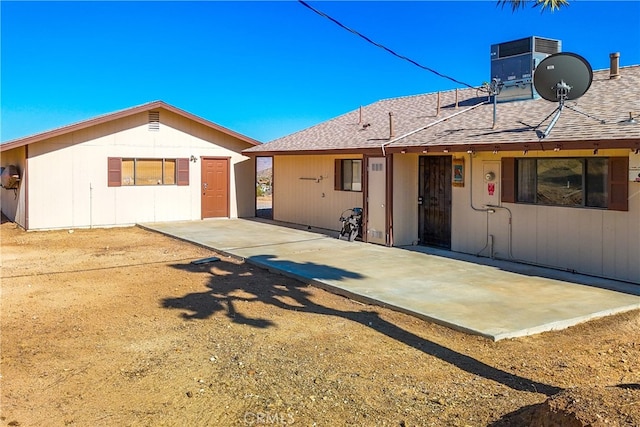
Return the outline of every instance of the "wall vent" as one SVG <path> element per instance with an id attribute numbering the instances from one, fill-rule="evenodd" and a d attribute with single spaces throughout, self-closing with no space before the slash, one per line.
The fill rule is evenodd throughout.
<path id="1" fill-rule="evenodd" d="M 149 131 L 159 131 L 159 126 L 160 122 L 159 115 L 160 115 L 159 111 L 149 111 L 148 114 L 148 127 Z"/>
<path id="2" fill-rule="evenodd" d="M 383 163 L 372 163 L 371 166 L 372 171 L 383 171 L 384 169 Z"/>
<path id="3" fill-rule="evenodd" d="M 370 234 L 372 238 L 377 239 L 382 239 L 383 237 L 383 231 L 373 230 L 369 230 L 369 234 Z"/>

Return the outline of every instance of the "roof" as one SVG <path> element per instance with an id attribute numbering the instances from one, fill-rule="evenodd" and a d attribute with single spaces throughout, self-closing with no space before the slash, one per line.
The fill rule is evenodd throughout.
<path id="1" fill-rule="evenodd" d="M 154 101 L 148 103 L 100 116 L 40 133 L 6 142 L 0 145 L 0 151 L 5 151 L 41 141 L 50 138 L 66 134 L 100 124 L 112 121 L 144 112 L 159 109 L 163 109 L 174 113 L 226 134 L 237 138 L 251 145 L 259 145 L 261 142 L 236 132 L 161 101 Z"/>
<path id="2" fill-rule="evenodd" d="M 592 85 L 584 96 L 572 101 L 566 101 L 564 108 L 551 132 L 541 140 L 535 130 L 544 131 L 559 104 L 540 99 L 497 103 L 495 128 L 493 122 L 494 106 L 485 93 L 475 89 L 462 89 L 382 100 L 306 129 L 245 150 L 244 154 L 298 154 L 312 152 L 360 152 L 401 151 L 416 152 L 433 151 L 502 150 L 540 147 L 541 142 L 548 147 L 561 146 L 568 148 L 640 147 L 640 125 L 626 125 L 619 123 L 629 118 L 630 111 L 635 116 L 640 115 L 640 66 L 620 67 L 621 79 L 610 79 L 608 70 L 594 71 Z M 394 136 L 390 136 L 390 113 L 392 113 Z"/>

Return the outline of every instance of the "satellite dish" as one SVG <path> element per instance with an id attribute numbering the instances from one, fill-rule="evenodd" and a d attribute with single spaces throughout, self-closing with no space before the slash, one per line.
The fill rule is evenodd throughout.
<path id="1" fill-rule="evenodd" d="M 593 72 L 589 63 L 582 56 L 572 53 L 556 53 L 545 58 L 535 69 L 533 79 L 534 87 L 539 95 L 546 100 L 559 103 L 558 107 L 544 121 L 555 114 L 547 128 L 544 132 L 536 130 L 538 136 L 541 140 L 547 136 L 555 125 L 565 105 L 565 100 L 574 100 L 585 94 L 591 85 L 593 78 Z"/>
<path id="2" fill-rule="evenodd" d="M 541 97 L 549 101 L 556 102 L 577 99 L 586 93 L 592 83 L 593 77 L 593 72 L 589 63 L 582 56 L 572 53 L 557 53 L 547 57 L 535 68 L 533 81 L 535 89 Z"/>

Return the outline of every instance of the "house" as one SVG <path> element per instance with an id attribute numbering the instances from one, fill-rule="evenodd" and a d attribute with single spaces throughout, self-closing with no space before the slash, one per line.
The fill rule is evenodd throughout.
<path id="1" fill-rule="evenodd" d="M 476 89 L 462 89 L 382 100 L 301 131 L 243 151 L 245 155 L 273 157 L 273 220 L 336 230 L 340 213 L 350 207 L 363 207 L 363 241 L 388 246 L 424 245 L 463 253 L 532 264 L 640 284 L 640 123 L 640 66 L 619 67 L 619 55 L 611 55 L 611 69 L 592 72 L 592 81 L 584 96 L 566 102 L 566 109 L 537 96 L 502 100 Z"/>
<path id="2" fill-rule="evenodd" d="M 31 136 L 3 143 L 0 147 L 3 187 L 0 191 L 1 208 L 4 215 L 27 230 L 130 225 L 141 222 L 193 220 L 215 217 L 235 218 L 255 215 L 254 163 L 242 151 L 260 142 L 160 101 L 156 101 Z"/>

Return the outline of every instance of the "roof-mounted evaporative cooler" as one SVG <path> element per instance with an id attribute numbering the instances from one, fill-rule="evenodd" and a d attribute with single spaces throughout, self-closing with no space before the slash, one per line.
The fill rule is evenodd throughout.
<path id="1" fill-rule="evenodd" d="M 498 79 L 501 88 L 496 101 L 500 102 L 540 98 L 533 84 L 533 75 L 538 64 L 549 55 L 561 52 L 561 41 L 533 36 L 517 40 L 491 45 L 491 79 Z"/>

